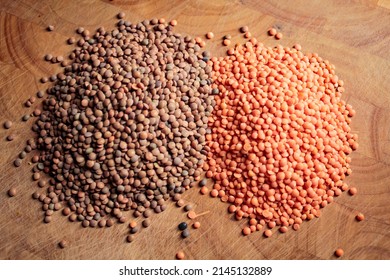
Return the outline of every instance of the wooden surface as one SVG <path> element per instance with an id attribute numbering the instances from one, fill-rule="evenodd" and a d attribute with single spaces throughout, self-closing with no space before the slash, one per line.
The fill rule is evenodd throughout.
<path id="1" fill-rule="evenodd" d="M 271 1 L 191 1 L 168 0 L 164 1 L 89 1 L 70 0 L 64 1 L 0 0 L 0 121 L 11 120 L 15 124 L 10 130 L 0 129 L 0 259 L 173 259 L 177 250 L 183 250 L 188 259 L 334 259 L 333 252 L 338 246 L 345 250 L 344 259 L 390 259 L 390 20 L 390 2 L 385 0 L 337 1 Z M 104 229 L 83 229 L 79 223 L 71 223 L 59 213 L 54 214 L 54 221 L 49 224 L 42 224 L 43 215 L 39 203 L 30 197 L 38 188 L 31 178 L 30 154 L 19 169 L 11 164 L 33 133 L 29 129 L 33 121 L 21 122 L 22 115 L 33 112 L 21 104 L 46 86 L 39 83 L 40 77 L 56 73 L 61 68 L 43 61 L 44 54 L 65 55 L 72 49 L 65 42 L 79 25 L 93 30 L 100 26 L 112 29 L 116 21 L 115 16 L 119 11 L 126 11 L 126 19 L 134 22 L 155 17 L 178 20 L 176 31 L 193 36 L 201 36 L 212 30 L 216 36 L 207 46 L 214 55 L 222 55 L 226 49 L 221 47 L 221 36 L 231 34 L 234 42 L 245 42 L 238 30 L 239 26 L 248 25 L 252 34 L 267 45 L 273 46 L 279 43 L 288 47 L 300 42 L 304 52 L 316 52 L 336 65 L 337 75 L 345 81 L 346 92 L 343 98 L 358 111 L 352 122 L 353 131 L 359 134 L 359 149 L 352 154 L 352 174 L 348 179 L 349 185 L 358 187 L 358 194 L 352 197 L 345 193 L 325 208 L 320 219 L 304 223 L 298 232 L 290 231 L 283 235 L 278 233 L 266 240 L 259 232 L 244 238 L 239 232 L 243 222 L 236 222 L 226 211 L 227 205 L 215 199 L 200 195 L 196 187 L 183 194 L 185 199 L 194 204 L 196 212 L 211 211 L 198 219 L 203 225 L 185 240 L 180 239 L 177 223 L 187 220 L 184 211 L 170 203 L 166 212 L 152 217 L 153 224 L 139 233 L 132 244 L 126 243 L 127 223 Z M 285 38 L 278 42 L 267 36 L 266 31 L 271 25 L 282 29 Z M 19 190 L 16 197 L 8 199 L 6 192 L 13 185 Z M 353 217 L 361 210 L 367 219 L 359 224 Z M 69 240 L 69 246 L 61 251 L 56 244 L 63 239 Z M 4 139 L 10 132 L 17 136 L 12 143 Z M 50 23 L 55 29 L 52 33 L 44 30 Z M 32 108 L 39 107 L 38 101 Z"/>

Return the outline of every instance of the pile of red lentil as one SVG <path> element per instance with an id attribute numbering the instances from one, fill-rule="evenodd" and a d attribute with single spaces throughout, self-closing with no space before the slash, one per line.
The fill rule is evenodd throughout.
<path id="1" fill-rule="evenodd" d="M 320 216 L 321 209 L 347 189 L 353 196 L 357 189 L 348 187 L 344 180 L 351 172 L 349 154 L 358 147 L 357 136 L 351 132 L 350 123 L 355 111 L 341 99 L 345 84 L 336 75 L 334 66 L 314 53 L 304 54 L 298 44 L 291 48 L 279 46 L 267 47 L 253 39 L 247 26 L 240 29 L 248 41 L 227 50 L 227 56 L 210 58 L 209 51 L 201 51 L 206 43 L 200 38 L 193 38 L 172 32 L 177 21 L 166 23 L 164 19 L 153 19 L 133 24 L 123 19 L 125 13 L 120 13 L 117 27 L 110 31 L 100 28 L 93 34 L 81 27 L 77 29 L 80 39 L 69 38 L 68 43 L 75 46 L 68 60 L 60 56 L 46 55 L 45 60 L 63 65 L 63 72 L 40 81 L 53 83 L 47 90 L 42 110 L 36 108 L 31 116 L 38 117 L 32 127 L 38 137 L 28 141 L 25 149 L 14 163 L 17 168 L 29 152 L 38 148 L 39 154 L 32 157 L 34 178 L 43 190 L 34 193 L 33 198 L 41 200 L 45 214 L 44 221 L 50 222 L 54 211 L 59 210 L 72 221 L 80 221 L 84 227 L 112 226 L 114 219 L 125 223 L 124 211 L 132 210 L 135 217 L 143 216 L 142 226 L 149 227 L 151 211 L 158 213 L 166 209 L 165 201 L 171 198 L 180 206 L 185 205 L 180 195 L 201 177 L 202 167 L 206 176 L 214 181 L 212 196 L 230 204 L 228 210 L 239 220 L 246 218 L 249 224 L 243 228 L 244 236 L 263 229 L 265 237 L 270 237 L 275 226 L 284 234 L 290 227 L 297 231 L 303 222 Z M 272 27 L 267 33 L 279 41 L 283 35 Z M 186 222 L 178 225 L 184 239 L 189 236 Z M 130 221 L 131 234 L 140 230 L 135 221 Z M 225 35 L 222 45 L 231 45 L 231 35 Z M 193 219 L 197 216 L 187 204 L 188 218 Z M 202 194 L 207 193 L 205 178 L 200 183 Z M 24 104 L 29 108 L 37 99 L 32 97 Z M 40 177 L 41 170 L 51 176 L 48 181 Z M 9 189 L 9 196 L 16 196 L 16 188 Z M 7 130 L 13 125 L 9 120 L 3 125 Z M 209 31 L 205 37 L 211 40 L 215 35 Z M 31 115 L 24 115 L 22 120 L 27 122 Z M 43 99 L 44 95 L 41 90 L 36 96 Z M 201 223 L 195 222 L 193 228 L 199 228 Z M 364 220 L 363 214 L 359 214 L 357 220 Z M 130 234 L 127 239 L 130 243 L 134 239 Z M 13 134 L 6 138 L 12 142 Z M 55 30 L 50 25 L 48 31 Z"/>
<path id="2" fill-rule="evenodd" d="M 223 57 L 213 57 L 209 63 L 213 68 L 213 87 L 220 92 L 215 98 L 216 105 L 209 119 L 209 126 L 212 131 L 207 137 L 210 150 L 205 167 L 207 177 L 215 181 L 213 195 L 230 204 L 228 212 L 235 213 L 236 219 L 249 218 L 249 225 L 243 229 L 243 234 L 265 229 L 264 233 L 268 238 L 272 233 L 271 228 L 279 227 L 281 232 L 286 232 L 291 225 L 297 231 L 304 220 L 310 220 L 321 215 L 321 209 L 348 188 L 344 180 L 351 172 L 349 155 L 357 146 L 357 136 L 351 132 L 350 123 L 355 111 L 341 99 L 344 84 L 335 73 L 334 66 L 314 53 L 303 54 L 298 44 L 292 48 L 278 46 L 271 49 L 253 39 L 248 42 L 228 50 L 228 55 Z"/>

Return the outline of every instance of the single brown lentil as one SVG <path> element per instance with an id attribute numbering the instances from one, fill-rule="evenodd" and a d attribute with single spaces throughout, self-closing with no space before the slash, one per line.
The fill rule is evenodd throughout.
<path id="1" fill-rule="evenodd" d="M 15 158 L 14 165 L 16 167 L 20 167 L 22 162 L 23 161 L 19 158 L 17 158 L 16 160 Z"/>
<path id="2" fill-rule="evenodd" d="M 8 129 L 12 127 L 13 123 L 10 121 L 5 121 L 3 126 L 4 126 L 5 129 Z"/>
<path id="3" fill-rule="evenodd" d="M 60 248 L 63 249 L 66 247 L 67 247 L 68 243 L 66 240 L 61 240 L 58 245 L 59 245 Z"/>
<path id="4" fill-rule="evenodd" d="M 127 235 L 126 240 L 129 244 L 130 243 L 133 242 L 135 238 L 134 235 Z"/>
<path id="5" fill-rule="evenodd" d="M 10 197 L 14 197 L 17 193 L 17 191 L 15 187 L 11 187 L 8 191 L 8 196 Z"/>
<path id="6" fill-rule="evenodd" d="M 30 115 L 26 114 L 27 115 L 23 115 L 22 120 L 23 121 L 25 122 L 29 120 L 30 119 Z"/>
<path id="7" fill-rule="evenodd" d="M 185 203 L 184 200 L 181 199 L 177 201 L 176 204 L 179 208 L 180 207 L 184 206 Z"/>

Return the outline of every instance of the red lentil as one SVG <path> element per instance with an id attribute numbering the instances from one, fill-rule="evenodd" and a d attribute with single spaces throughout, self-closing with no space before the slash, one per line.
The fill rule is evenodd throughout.
<path id="1" fill-rule="evenodd" d="M 355 218 L 356 218 L 357 222 L 358 220 L 359 222 L 364 220 L 365 218 L 364 214 L 360 213 L 358 213 Z"/>
<path id="2" fill-rule="evenodd" d="M 300 44 L 291 49 L 280 46 L 271 49 L 252 39 L 243 45 L 238 45 L 228 51 L 228 56 L 219 58 L 215 57 L 208 62 L 213 69 L 214 88 L 220 93 L 215 96 L 216 105 L 208 123 L 212 132 L 205 137 L 210 151 L 205 165 L 206 176 L 215 180 L 214 188 L 222 201 L 231 203 L 229 212 L 234 213 L 237 220 L 244 218 L 253 218 L 262 223 L 258 230 L 267 224 L 271 228 L 278 225 L 298 230 L 303 220 L 310 220 L 321 215 L 320 207 L 324 207 L 333 201 L 333 196 L 349 189 L 343 181 L 348 173 L 350 160 L 348 156 L 357 146 L 357 136 L 351 133 L 350 124 L 351 118 L 356 112 L 340 98 L 344 91 L 343 83 L 336 75 L 334 66 L 314 53 L 304 55 L 300 50 Z M 279 34 L 273 29 L 269 29 L 269 35 Z"/>
<path id="3" fill-rule="evenodd" d="M 334 253 L 336 257 L 340 258 L 341 257 L 344 255 L 344 250 L 340 248 L 338 248 Z"/>

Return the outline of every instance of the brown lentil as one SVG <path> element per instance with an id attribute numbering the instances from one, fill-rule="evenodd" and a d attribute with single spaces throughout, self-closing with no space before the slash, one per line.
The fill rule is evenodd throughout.
<path id="1" fill-rule="evenodd" d="M 11 127 L 13 123 L 10 121 L 5 121 L 3 127 L 4 125 L 5 130 L 6 129 L 12 128 Z"/>
<path id="2" fill-rule="evenodd" d="M 135 238 L 134 235 L 129 235 L 126 237 L 126 241 L 129 243 L 133 242 Z"/>
<path id="3" fill-rule="evenodd" d="M 142 222 L 142 226 L 145 228 L 149 227 L 151 223 L 150 219 L 146 219 Z"/>
<path id="4" fill-rule="evenodd" d="M 27 114 L 22 117 L 22 121 L 26 122 L 27 121 L 30 119 L 30 115 Z"/>
<path id="5" fill-rule="evenodd" d="M 57 202 L 45 204 L 45 208 L 51 207 L 56 211 L 60 202 L 73 211 L 77 210 L 77 219 L 85 226 L 96 226 L 101 219 L 107 220 L 106 226 L 112 226 L 114 222 L 108 217 L 115 217 L 120 222 L 127 221 L 121 211 L 133 210 L 135 216 L 148 218 L 152 212 L 160 213 L 166 209 L 165 201 L 183 193 L 199 176 L 208 151 L 205 142 L 208 117 L 214 106 L 214 100 L 209 96 L 211 92 L 211 67 L 206 64 L 211 54 L 202 51 L 200 47 L 204 42 L 174 33 L 173 28 L 176 22 L 166 23 L 164 19 L 145 21 L 135 24 L 123 20 L 124 13 L 118 13 L 118 26 L 110 32 L 100 27 L 94 35 L 82 27 L 76 28 L 81 39 L 68 38 L 68 44 L 76 43 L 69 57 L 70 61 L 59 74 L 50 76 L 53 85 L 47 90 L 48 98 L 43 101 L 43 110 L 37 109 L 33 113 L 37 118 L 32 127 L 37 135 L 36 143 L 27 145 L 24 151 L 29 152 L 37 147 L 40 153 L 38 162 L 39 170 L 52 176 L 50 185 L 56 189 Z M 62 56 L 48 55 L 44 58 L 56 63 L 65 60 Z M 39 180 L 40 175 L 37 171 L 33 176 L 34 180 Z M 176 203 L 181 206 L 185 203 L 179 198 Z M 43 77 L 40 82 L 47 82 L 49 78 Z M 146 219 L 143 225 L 151 223 Z"/>
<path id="6" fill-rule="evenodd" d="M 184 229 L 181 233 L 181 237 L 184 238 L 186 238 L 190 236 L 190 233 L 188 229 Z"/>
<path id="7" fill-rule="evenodd" d="M 23 161 L 19 158 L 17 158 L 16 160 L 15 158 L 14 165 L 16 167 L 20 167 L 20 166 L 22 162 Z"/>
<path id="8" fill-rule="evenodd" d="M 184 200 L 181 199 L 177 201 L 176 204 L 179 208 L 180 207 L 184 206 L 185 203 Z"/>
<path id="9" fill-rule="evenodd" d="M 15 187 L 11 187 L 8 191 L 8 196 L 10 197 L 14 197 L 17 193 L 17 191 Z"/>
<path id="10" fill-rule="evenodd" d="M 190 204 L 186 204 L 188 205 L 185 205 L 183 209 L 185 209 L 183 210 L 187 212 L 193 209 L 193 206 Z"/>
<path id="11" fill-rule="evenodd" d="M 59 245 L 60 248 L 63 249 L 68 245 L 68 242 L 65 240 L 61 240 L 58 245 Z"/>

